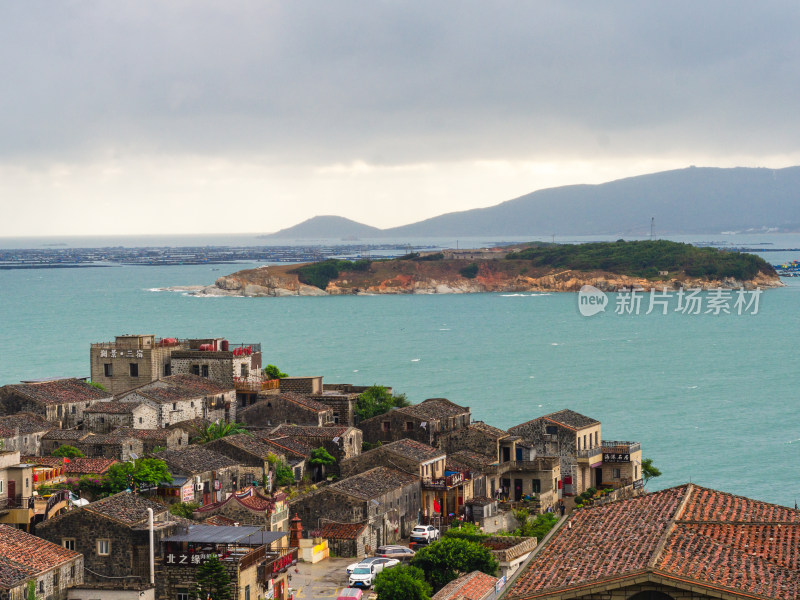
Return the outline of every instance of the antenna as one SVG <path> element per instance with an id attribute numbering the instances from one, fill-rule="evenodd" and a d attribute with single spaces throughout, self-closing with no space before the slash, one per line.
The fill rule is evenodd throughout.
<path id="1" fill-rule="evenodd" d="M 650 235 L 651 241 L 655 239 L 655 217 L 651 217 L 651 228 Z"/>

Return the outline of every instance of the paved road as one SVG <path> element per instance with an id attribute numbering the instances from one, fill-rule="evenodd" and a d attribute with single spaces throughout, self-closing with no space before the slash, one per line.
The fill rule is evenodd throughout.
<path id="1" fill-rule="evenodd" d="M 294 599 L 299 600 L 336 600 L 338 592 L 347 586 L 346 566 L 358 560 L 354 558 L 330 558 L 315 564 L 301 562 L 290 570 L 291 579 L 290 586 L 294 591 Z M 369 592 L 364 595 L 365 599 L 369 597 Z"/>

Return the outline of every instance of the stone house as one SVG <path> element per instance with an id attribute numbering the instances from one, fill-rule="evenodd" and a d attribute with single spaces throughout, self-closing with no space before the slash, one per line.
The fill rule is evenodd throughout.
<path id="1" fill-rule="evenodd" d="M 111 394 L 94 387 L 81 379 L 67 378 L 7 385 L 0 388 L 0 416 L 29 412 L 39 415 L 59 427 L 70 428 L 80 425 L 83 421 L 83 411 L 94 403 L 113 400 Z"/>
<path id="2" fill-rule="evenodd" d="M 134 455 L 141 458 L 144 454 L 144 446 L 142 441 L 130 435 L 126 436 L 112 433 L 105 435 L 99 435 L 91 434 L 74 445 L 77 448 L 87 457 L 92 458 L 103 458 L 120 460 L 124 462 L 132 459 Z"/>
<path id="3" fill-rule="evenodd" d="M 286 425 L 282 425 L 261 436 L 267 439 L 290 437 L 294 438 L 308 445 L 313 449 L 323 447 L 337 460 L 337 464 L 331 468 L 331 472 L 338 472 L 338 464 L 342 461 L 357 455 L 361 453 L 362 433 L 359 429 L 348 426 L 314 427 Z"/>
<path id="4" fill-rule="evenodd" d="M 267 531 L 280 531 L 289 532 L 289 511 L 286 493 L 279 492 L 270 497 L 262 495 L 256 488 L 251 487 L 240 492 L 233 493 L 226 499 L 219 502 L 202 506 L 193 513 L 196 519 L 203 520 L 215 516 L 225 517 L 240 525 L 255 526 L 260 527 Z"/>
<path id="5" fill-rule="evenodd" d="M 355 410 L 360 393 L 343 391 L 344 389 L 356 387 L 345 384 L 341 384 L 341 389 L 331 389 L 332 386 L 325 384 L 324 389 L 321 394 L 314 394 L 309 397 L 327 407 L 331 410 L 332 418 L 334 424 L 354 426 L 356 423 Z"/>
<path id="6" fill-rule="evenodd" d="M 295 481 L 302 480 L 306 472 L 306 462 L 315 448 L 308 444 L 290 436 L 277 436 L 272 438 L 259 438 L 259 441 L 269 448 L 276 457 L 292 468 Z M 272 481 L 268 482 L 271 490 Z"/>
<path id="7" fill-rule="evenodd" d="M 221 338 L 187 340 L 188 347 L 171 353 L 172 374 L 194 375 L 210 380 L 227 389 L 234 389 L 237 383 L 260 383 L 262 363 L 261 345 L 257 343 L 232 344 Z"/>
<path id="8" fill-rule="evenodd" d="M 63 547 L 9 526 L 0 524 L 0 599 L 5 600 L 27 600 L 29 582 L 33 582 L 33 588 L 37 598 L 46 598 L 50 600 L 66 600 L 68 589 L 83 583 L 84 572 L 83 557 L 80 553 Z"/>
<path id="9" fill-rule="evenodd" d="M 185 348 L 185 343 L 173 338 L 156 339 L 155 335 L 129 335 L 117 336 L 113 342 L 91 343 L 90 355 L 91 380 L 101 384 L 114 395 L 119 395 L 129 390 L 171 374 L 170 359 L 172 352 Z"/>
<path id="10" fill-rule="evenodd" d="M 465 427 L 443 433 L 439 438 L 439 447 L 449 455 L 462 450 L 466 450 L 491 456 L 498 456 L 499 442 L 504 439 L 514 437 L 506 431 L 487 424 L 481 421 L 475 421 Z"/>
<path id="11" fill-rule="evenodd" d="M 262 467 L 251 467 L 240 465 L 238 461 L 199 445 L 192 445 L 179 450 L 165 450 L 157 453 L 152 456 L 165 461 L 173 478 L 177 480 L 173 485 L 182 480 L 190 482 L 193 492 L 192 498 L 181 500 L 196 502 L 204 505 L 214 503 L 252 482 L 260 479 L 263 471 Z M 162 485 L 166 488 L 172 487 L 167 484 Z"/>
<path id="12" fill-rule="evenodd" d="M 44 456 L 50 456 L 58 448 L 64 445 L 68 445 L 77 448 L 81 442 L 94 435 L 89 431 L 72 429 L 70 430 L 52 429 L 41 437 L 41 445 L 40 452 L 35 453 Z"/>
<path id="13" fill-rule="evenodd" d="M 468 426 L 471 420 L 470 407 L 462 407 L 442 398 L 427 399 L 421 403 L 407 407 L 397 408 L 385 413 L 360 422 L 358 426 L 363 432 L 363 440 L 371 444 L 392 442 L 406 437 L 433 446 L 438 446 L 438 440 L 440 436 Z"/>
<path id="14" fill-rule="evenodd" d="M 196 570 L 212 553 L 217 556 L 230 577 L 230 592 L 232 600 L 253 600 L 261 598 L 272 598 L 282 600 L 288 599 L 288 570 L 297 563 L 298 549 L 281 546 L 288 533 L 263 531 L 259 527 L 198 525 L 192 525 L 166 538 L 162 542 L 163 561 L 159 568 L 158 600 L 186 599 L 197 584 Z"/>
<path id="15" fill-rule="evenodd" d="M 339 557 L 348 557 L 361 558 L 371 553 L 377 546 L 377 540 L 374 530 L 369 527 L 367 523 L 353 523 L 349 524 L 328 522 L 322 526 L 318 536 L 328 541 L 330 552 Z"/>
<path id="16" fill-rule="evenodd" d="M 259 480 L 268 475 L 270 470 L 269 458 L 280 456 L 275 451 L 274 447 L 265 443 L 254 436 L 249 434 L 239 434 L 231 436 L 227 436 L 204 444 L 205 448 L 217 452 L 237 461 L 241 465 L 261 469 Z"/>
<path id="17" fill-rule="evenodd" d="M 24 455 L 38 455 L 41 450 L 43 437 L 50 431 L 56 429 L 55 425 L 39 415 L 31 413 L 21 413 L 0 418 L 0 436 L 1 448 L 7 450 L 17 450 Z"/>
<path id="18" fill-rule="evenodd" d="M 300 516 L 304 530 L 317 530 L 327 522 L 344 523 L 368 523 L 376 545 L 393 543 L 409 535 L 412 528 L 417 524 L 420 513 L 420 484 L 418 475 L 384 467 L 377 467 L 365 472 L 332 483 L 290 502 L 290 512 Z"/>
<path id="19" fill-rule="evenodd" d="M 296 376 L 294 377 L 287 377 L 279 379 L 279 388 L 281 393 L 291 392 L 303 395 L 313 395 L 322 394 L 323 390 L 323 376 Z"/>
<path id="20" fill-rule="evenodd" d="M 148 508 L 152 509 L 154 517 L 154 536 L 158 553 L 158 543 L 162 537 L 176 530 L 178 526 L 186 521 L 173 516 L 164 505 L 153 502 L 133 493 L 123 492 L 64 513 L 37 525 L 37 535 L 59 546 L 81 553 L 84 557 L 87 581 L 101 581 L 111 577 L 135 580 L 149 580 L 149 555 Z"/>
<path id="21" fill-rule="evenodd" d="M 144 403 L 157 410 L 157 427 L 164 427 L 187 420 L 200 418 L 210 421 L 233 422 L 236 417 L 236 395 L 234 387 L 225 387 L 213 381 L 193 375 L 172 375 L 126 392 L 117 399 L 121 402 Z"/>
<path id="22" fill-rule="evenodd" d="M 121 427 L 144 429 L 153 429 L 158 427 L 158 410 L 154 407 L 143 402 L 139 403 L 111 401 L 111 402 L 98 403 L 84 410 L 84 428 L 98 434 L 104 434 Z"/>
<path id="23" fill-rule="evenodd" d="M 560 461 L 560 470 L 563 482 L 563 494 L 568 495 L 577 495 L 592 487 L 602 483 L 603 451 L 601 441 L 601 422 L 568 409 L 564 409 L 532 420 L 508 429 L 509 433 L 520 437 L 531 446 L 538 456 L 557 456 Z M 515 460 L 508 449 L 502 459 Z"/>
<path id="24" fill-rule="evenodd" d="M 320 427 L 334 424 L 333 409 L 309 397 L 292 392 L 285 392 L 280 394 L 261 396 L 255 404 L 239 411 L 239 421 L 249 426 L 260 427 L 266 427 L 275 426 L 286 423 L 316 427 Z"/>
<path id="25" fill-rule="evenodd" d="M 108 437 L 113 438 L 134 439 L 139 440 L 142 444 L 142 453 L 149 454 L 160 449 L 179 449 L 189 445 L 189 435 L 180 429 L 136 429 L 121 427 L 111 432 Z"/>

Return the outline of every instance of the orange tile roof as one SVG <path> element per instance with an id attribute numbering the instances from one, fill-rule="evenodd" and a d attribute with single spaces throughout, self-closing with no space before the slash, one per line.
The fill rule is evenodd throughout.
<path id="1" fill-rule="evenodd" d="M 430 599 L 433 600 L 482 600 L 495 590 L 497 578 L 491 576 L 478 571 L 474 571 L 470 573 L 450 582 Z"/>
<path id="2" fill-rule="evenodd" d="M 9 589 L 18 585 L 25 580 L 33 577 L 64 563 L 78 558 L 80 554 L 10 526 L 0 524 L 0 589 Z"/>
<path id="3" fill-rule="evenodd" d="M 341 539 L 354 540 L 361 534 L 367 525 L 366 523 L 356 523 L 352 524 L 338 523 L 329 523 L 324 523 L 319 537 L 326 539 Z"/>
<path id="4" fill-rule="evenodd" d="M 648 573 L 666 585 L 713 590 L 743 597 L 781 600 L 800 597 L 800 511 L 688 484 L 631 499 L 575 512 L 569 519 L 570 527 L 563 525 L 514 582 L 504 597 L 508 600 L 557 597 L 565 592 L 584 593 L 593 586 L 604 584 L 625 587 L 627 578 Z"/>

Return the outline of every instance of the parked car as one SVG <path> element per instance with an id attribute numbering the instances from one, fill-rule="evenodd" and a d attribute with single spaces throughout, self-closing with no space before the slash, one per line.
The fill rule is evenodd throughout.
<path id="1" fill-rule="evenodd" d="M 416 551 L 404 546 L 381 546 L 377 548 L 375 555 L 381 557 L 397 559 L 403 561 L 407 561 L 414 557 Z"/>
<path id="2" fill-rule="evenodd" d="M 439 530 L 429 525 L 417 525 L 412 531 L 410 535 L 411 541 L 423 541 L 429 543 L 438 540 L 440 536 Z"/>
<path id="3" fill-rule="evenodd" d="M 369 557 L 357 562 L 348 565 L 346 569 L 348 575 L 350 575 L 357 566 L 362 566 L 372 564 L 383 564 L 383 568 L 392 567 L 400 562 L 396 559 L 379 556 Z"/>
<path id="4" fill-rule="evenodd" d="M 360 589 L 348 587 L 342 590 L 337 596 L 337 600 L 362 600 L 362 592 Z"/>
<path id="5" fill-rule="evenodd" d="M 387 569 L 399 564 L 399 560 L 389 559 L 384 562 L 372 561 L 366 563 L 360 563 L 356 565 L 349 577 L 348 584 L 351 587 L 361 587 L 368 588 L 373 585 L 378 574 L 385 569 Z"/>

